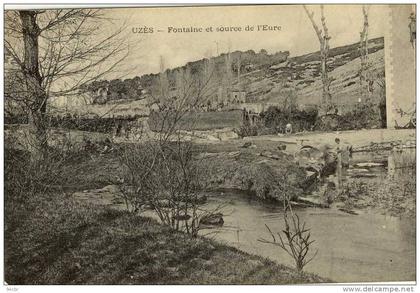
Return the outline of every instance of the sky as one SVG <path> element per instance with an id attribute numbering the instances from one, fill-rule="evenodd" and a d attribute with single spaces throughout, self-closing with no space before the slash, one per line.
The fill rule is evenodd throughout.
<path id="1" fill-rule="evenodd" d="M 125 26 L 125 37 L 130 46 L 130 53 L 118 72 L 113 73 L 114 77 L 128 78 L 145 74 L 159 72 L 162 66 L 166 69 L 181 66 L 188 62 L 235 50 L 253 50 L 257 52 L 264 48 L 269 53 L 274 53 L 278 51 L 289 51 L 291 56 L 297 56 L 319 50 L 319 42 L 309 19 L 301 5 L 250 5 L 241 6 L 143 8 L 115 8 L 104 11 L 105 15 L 112 19 L 112 25 L 107 24 L 104 28 L 104 34 L 116 27 Z M 331 48 L 358 42 L 363 24 L 362 5 L 325 5 L 324 10 L 328 29 L 331 37 L 330 44 Z M 369 38 L 384 36 L 388 14 L 387 5 L 369 5 Z M 203 32 L 195 33 L 168 33 L 168 27 L 180 28 L 191 27 L 202 27 Z M 307 5 L 308 9 L 314 12 L 314 17 L 320 27 L 320 10 L 319 5 Z M 242 32 L 215 32 L 216 27 L 242 27 Z M 282 27 L 274 31 L 256 31 L 258 25 L 264 25 Z M 154 33 L 134 33 L 144 27 L 153 28 Z M 243 31 L 246 26 L 256 27 L 254 31 Z M 206 32 L 205 28 L 212 26 L 214 32 Z"/>

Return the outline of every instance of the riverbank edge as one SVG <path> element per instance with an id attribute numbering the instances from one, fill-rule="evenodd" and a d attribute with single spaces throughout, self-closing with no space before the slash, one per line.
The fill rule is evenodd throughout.
<path id="1" fill-rule="evenodd" d="M 193 239 L 183 233 L 173 231 L 152 219 L 101 206 L 96 206 L 78 202 L 71 197 L 63 195 L 44 195 L 29 200 L 24 207 L 13 207 L 19 209 L 13 211 L 14 219 L 6 214 L 5 245 L 5 280 L 10 285 L 45 284 L 285 284 L 326 283 L 332 281 L 313 274 L 301 272 L 259 256 L 248 254 L 229 246 L 204 237 Z M 10 202 L 6 202 L 6 212 L 11 209 Z"/>

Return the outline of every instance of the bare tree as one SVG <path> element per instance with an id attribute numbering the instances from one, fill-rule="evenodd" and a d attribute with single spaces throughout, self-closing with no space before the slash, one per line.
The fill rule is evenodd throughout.
<path id="1" fill-rule="evenodd" d="M 183 231 L 195 238 L 198 234 L 199 230 L 203 227 L 202 220 L 217 215 L 221 205 L 211 209 L 205 208 L 205 197 L 203 193 L 206 189 L 211 168 L 209 163 L 204 164 L 198 156 L 199 152 L 198 148 L 186 139 L 184 129 L 194 129 L 194 109 L 206 100 L 208 84 L 212 74 L 193 75 L 190 68 L 186 68 L 177 73 L 175 80 L 176 87 L 172 87 L 164 70 L 164 78 L 160 78 L 162 90 L 155 89 L 155 96 L 152 97 L 159 106 L 154 120 L 156 132 L 147 137 L 143 137 L 141 142 L 122 149 L 120 153 L 120 160 L 125 170 L 124 178 L 121 182 L 121 188 L 128 210 L 135 212 L 141 211 L 145 207 L 151 207 L 162 223 L 178 231 Z"/>
<path id="2" fill-rule="evenodd" d="M 46 116 L 48 99 L 53 96 L 69 96 L 78 92 L 80 88 L 114 70 L 116 66 L 122 62 L 128 53 L 128 47 L 121 38 L 123 27 L 118 28 L 110 33 L 104 33 L 105 22 L 112 20 L 105 18 L 103 10 L 85 9 L 57 9 L 53 10 L 11 10 L 5 12 L 5 53 L 11 60 L 5 72 L 5 96 L 17 103 L 23 104 L 29 117 L 29 140 L 33 159 L 37 160 L 41 159 L 48 144 L 47 137 L 47 121 Z"/>
<path id="3" fill-rule="evenodd" d="M 300 220 L 299 216 L 293 211 L 291 204 L 291 197 L 288 193 L 285 183 L 283 183 L 284 185 L 280 191 L 282 195 L 284 209 L 283 212 L 284 228 L 281 233 L 275 233 L 270 229 L 268 225 L 265 225 L 272 239 L 271 241 L 264 238 L 257 239 L 259 242 L 275 245 L 283 250 L 293 258 L 297 270 L 302 271 L 307 264 L 314 259 L 318 251 L 311 255 L 308 255 L 312 245 L 316 241 L 311 239 L 310 228 L 307 228 L 305 222 Z M 283 181 L 281 182 L 286 182 L 287 172 L 283 174 Z"/>
<path id="4" fill-rule="evenodd" d="M 154 140 L 131 146 L 121 152 L 120 160 L 126 171 L 121 187 L 127 191 L 123 193 L 127 208 L 130 212 L 140 212 L 147 208 L 151 208 L 155 213 L 162 223 L 178 231 L 183 231 L 194 237 L 198 235 L 199 230 L 203 227 L 201 223 L 202 219 L 215 214 L 220 211 L 220 206 L 210 209 L 205 207 L 206 197 L 203 193 L 207 188 L 209 174 L 211 167 L 204 164 L 197 156 L 198 152 L 193 144 L 180 138 L 166 143 L 160 143 Z M 130 188 L 131 194 L 127 196 L 127 192 Z"/>
<path id="5" fill-rule="evenodd" d="M 312 244 L 316 241 L 311 239 L 310 229 L 305 227 L 305 222 L 301 222 L 299 216 L 296 214 L 291 212 L 290 213 L 285 212 L 284 220 L 285 226 L 283 231 L 284 236 L 282 236 L 282 233 L 274 233 L 266 224 L 266 227 L 272 237 L 272 241 L 264 239 L 259 239 L 260 242 L 265 243 L 272 244 L 279 247 L 286 252 L 294 259 L 296 268 L 298 271 L 302 271 L 305 266 L 316 257 L 317 250 L 312 256 L 308 257 L 308 253 Z"/>
<path id="6" fill-rule="evenodd" d="M 369 55 L 368 48 L 368 40 L 369 42 L 368 33 L 369 24 L 368 19 L 369 8 L 364 4 L 362 8 L 363 18 L 363 28 L 360 34 L 360 48 L 359 46 L 360 54 L 361 66 L 359 76 L 360 74 L 360 80 L 361 96 L 364 102 L 370 97 L 373 91 L 374 80 L 372 79 L 371 74 L 369 70 L 370 69 L 368 55 Z"/>
<path id="7" fill-rule="evenodd" d="M 302 5 L 307 15 L 310 20 L 317 35 L 320 44 L 321 66 L 321 76 L 323 85 L 323 89 L 321 106 L 327 114 L 330 111 L 336 109 L 332 102 L 332 98 L 330 88 L 331 81 L 328 76 L 328 68 L 327 63 L 329 55 L 329 48 L 330 50 L 329 41 L 331 38 L 328 33 L 328 29 L 326 23 L 326 19 L 324 13 L 324 6 L 320 4 L 321 14 L 321 21 L 322 29 L 320 29 L 314 19 L 314 12 L 310 12 L 306 6 L 307 5 Z"/>

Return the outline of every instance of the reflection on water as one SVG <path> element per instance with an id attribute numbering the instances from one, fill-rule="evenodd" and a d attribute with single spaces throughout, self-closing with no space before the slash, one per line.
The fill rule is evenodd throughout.
<path id="1" fill-rule="evenodd" d="M 376 214 L 369 212 L 358 211 L 358 215 L 353 215 L 331 208 L 327 209 L 315 208 L 305 208 L 294 210 L 311 230 L 311 239 L 315 239 L 314 249 L 318 251 L 317 256 L 306 266 L 304 270 L 330 279 L 336 282 L 358 282 L 415 281 L 416 218 L 401 218 Z M 266 223 L 274 233 L 281 232 L 284 226 L 282 213 L 283 209 L 278 205 L 264 203 L 251 199 L 245 193 L 232 192 L 222 193 L 218 192 L 210 195 L 206 205 L 209 211 L 223 204 L 224 223 L 223 227 L 203 230 L 199 233 L 249 253 L 259 255 L 289 266 L 294 267 L 294 262 L 287 253 L 275 246 L 258 242 L 260 238 L 271 239 L 265 227 Z M 368 180 L 390 180 L 394 177 L 403 175 L 407 176 L 408 172 L 415 172 L 415 149 L 402 152 L 358 153 L 354 155 L 347 170 L 343 170 L 343 180 L 356 176 Z"/>
<path id="2" fill-rule="evenodd" d="M 402 281 L 415 280 L 415 219 L 404 219 L 374 214 L 360 214 L 356 216 L 329 209 L 305 208 L 307 209 L 296 210 L 301 219 L 307 221 L 307 226 L 311 228 L 311 238 L 315 239 L 314 248 L 318 249 L 318 253 L 314 260 L 305 267 L 306 271 L 312 272 L 339 282 L 386 281 Z M 249 253 L 260 255 L 290 266 L 294 266 L 293 260 L 283 251 L 277 247 L 259 242 L 258 239 L 262 237 L 269 239 L 269 235 L 265 227 L 265 223 L 275 232 L 280 232 L 283 226 L 282 207 L 269 205 L 247 199 L 245 195 L 232 193 L 211 197 L 208 204 L 212 207 L 222 203 L 230 202 L 225 209 L 225 226 L 212 230 L 203 230 L 202 234 L 216 232 L 211 237 Z"/>
<path id="3" fill-rule="evenodd" d="M 314 248 L 319 250 L 314 260 L 306 266 L 305 270 L 333 280 L 339 282 L 392 281 L 402 281 L 415 280 L 415 218 L 400 218 L 358 211 L 359 215 L 352 215 L 332 209 L 307 208 L 296 211 L 302 220 L 306 221 L 307 227 L 311 227 L 311 238 L 315 239 Z M 201 233 L 216 232 L 214 238 L 247 252 L 260 255 L 290 266 L 294 266 L 293 261 L 287 253 L 275 246 L 258 242 L 259 238 L 271 239 L 265 227 L 266 223 L 274 233 L 280 232 L 284 226 L 281 207 L 250 200 L 245 194 L 232 193 L 220 194 L 210 198 L 208 205 L 213 206 L 228 202 L 224 215 L 225 225 L 215 230 L 206 230 Z M 401 176 L 415 176 L 415 149 L 408 149 L 403 151 L 397 150 L 385 152 L 366 152 L 353 154 L 348 170 L 343 168 L 341 181 L 345 181 L 351 178 L 361 178 L 365 180 L 379 180 L 384 183 L 388 180 L 397 179 Z"/>
<path id="4" fill-rule="evenodd" d="M 382 179 L 386 180 L 390 177 L 398 178 L 400 176 L 415 175 L 416 151 L 414 147 L 410 149 L 374 152 L 362 152 L 353 154 L 350 165 L 350 175 L 354 175 L 351 172 L 355 172 L 357 177 L 358 176 L 365 178 L 374 178 L 379 177 Z"/>

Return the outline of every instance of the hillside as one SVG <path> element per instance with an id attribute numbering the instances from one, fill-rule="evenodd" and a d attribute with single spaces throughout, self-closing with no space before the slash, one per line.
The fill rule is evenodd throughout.
<path id="1" fill-rule="evenodd" d="M 280 104 L 290 97 L 295 97 L 299 106 L 319 104 L 322 92 L 322 85 L 320 77 L 320 51 L 300 56 L 289 57 L 289 52 L 278 52 L 274 54 L 268 54 L 264 49 L 257 53 L 251 50 L 245 52 L 237 51 L 208 59 L 203 59 L 188 63 L 182 67 L 166 70 L 164 74 L 166 84 L 170 90 L 175 91 L 180 74 L 187 75 L 193 78 L 202 80 L 208 77 L 210 81 L 207 99 L 211 100 L 229 99 L 229 91 L 234 89 L 245 93 L 245 99 L 247 103 L 256 103 L 265 105 L 274 104 Z M 83 89 L 85 96 L 89 96 L 93 104 L 88 107 L 80 107 L 79 103 L 75 103 L 74 107 L 65 106 L 80 113 L 88 112 L 102 115 L 114 107 L 110 106 L 118 104 L 117 108 L 121 108 L 119 115 L 133 115 L 133 109 L 138 109 L 142 115 L 147 114 L 148 109 L 142 109 L 151 103 L 151 96 L 157 97 L 162 77 L 157 74 L 149 74 L 138 77 L 122 80 L 104 80 L 95 82 Z M 331 87 L 333 101 L 338 105 L 341 110 L 347 110 L 349 105 L 357 103 L 360 95 L 359 80 L 360 59 L 359 58 L 358 43 L 347 45 L 330 49 L 329 75 L 332 80 Z M 379 101 L 381 88 L 378 86 L 384 76 L 384 38 L 370 39 L 369 46 L 369 59 L 372 75 L 376 81 L 371 99 L 375 102 Z M 222 92 L 216 93 L 219 88 L 223 88 Z M 60 107 L 60 103 L 51 104 Z M 130 109 L 126 114 L 123 109 Z M 98 100 L 98 94 L 103 96 Z"/>
<path id="2" fill-rule="evenodd" d="M 322 82 L 320 76 L 320 61 L 319 52 L 291 58 L 284 62 L 279 64 L 275 64 L 263 70 L 257 71 L 244 77 L 243 83 L 247 85 L 247 97 L 249 101 L 257 102 L 276 103 L 280 103 L 287 97 L 294 94 L 297 98 L 298 104 L 303 105 L 318 104 L 322 94 Z M 341 109 L 351 104 L 357 103 L 360 93 L 359 85 L 360 55 L 358 51 L 358 43 L 351 45 L 330 49 L 330 59 L 328 63 L 329 69 L 329 76 L 332 80 L 331 89 L 333 100 Z M 369 59 L 372 75 L 379 81 L 384 75 L 384 42 L 383 38 L 378 38 L 370 41 L 369 46 Z M 379 100 L 379 88 L 374 86 L 373 101 Z"/>

